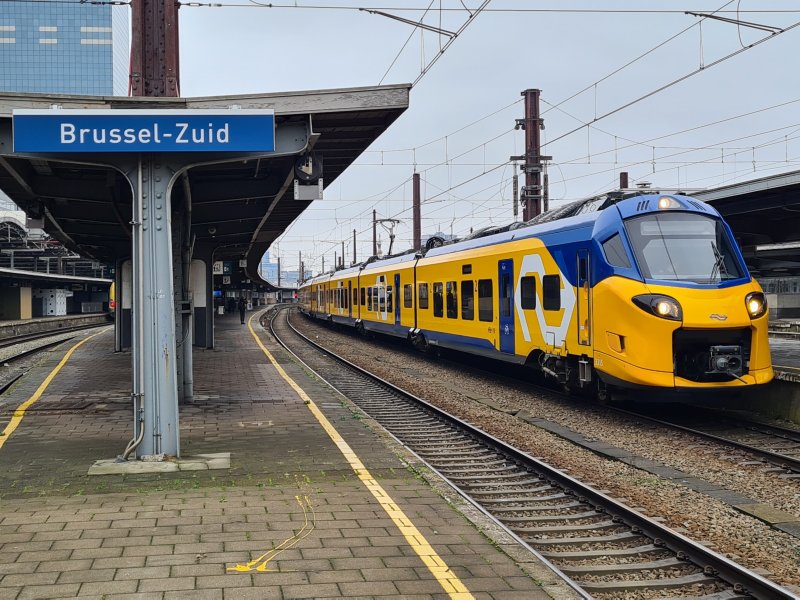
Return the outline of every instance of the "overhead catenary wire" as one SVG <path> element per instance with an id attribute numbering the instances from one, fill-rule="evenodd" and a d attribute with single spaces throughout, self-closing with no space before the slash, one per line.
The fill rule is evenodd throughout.
<path id="1" fill-rule="evenodd" d="M 548 141 L 541 146 L 552 144 L 589 126 L 595 123 L 630 107 L 700 73 L 708 70 L 728 60 L 765 42 L 773 39 L 783 34 L 800 26 L 800 20 L 778 32 L 772 34 L 754 42 L 743 48 L 738 49 L 706 65 L 669 82 L 618 107 L 596 117 L 587 123 L 575 128 Z"/>

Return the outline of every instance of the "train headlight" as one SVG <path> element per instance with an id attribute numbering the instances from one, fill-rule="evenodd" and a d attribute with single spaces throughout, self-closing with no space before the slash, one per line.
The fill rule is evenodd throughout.
<path id="1" fill-rule="evenodd" d="M 753 319 L 760 317 L 767 311 L 767 303 L 765 295 L 760 292 L 750 292 L 745 299 L 745 304 L 750 318 Z"/>
<path id="2" fill-rule="evenodd" d="M 661 196 L 658 201 L 658 208 L 663 210 L 665 209 L 682 208 L 679 202 L 672 198 L 668 196 Z"/>
<path id="3" fill-rule="evenodd" d="M 645 294 L 633 297 L 633 302 L 643 310 L 661 318 L 678 321 L 682 321 L 682 310 L 680 305 L 677 300 L 668 296 L 660 295 Z"/>

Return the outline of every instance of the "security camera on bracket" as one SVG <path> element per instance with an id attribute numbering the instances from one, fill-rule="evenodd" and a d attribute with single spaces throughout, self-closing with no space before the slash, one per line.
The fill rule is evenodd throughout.
<path id="1" fill-rule="evenodd" d="M 294 182 L 294 200 L 313 200 L 322 199 L 323 195 L 323 166 L 322 157 L 312 153 L 308 153 L 298 157 L 295 163 L 294 170 L 295 177 Z"/>

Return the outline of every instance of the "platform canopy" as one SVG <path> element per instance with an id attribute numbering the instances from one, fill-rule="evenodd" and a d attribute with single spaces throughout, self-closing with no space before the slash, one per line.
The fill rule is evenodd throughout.
<path id="1" fill-rule="evenodd" d="M 780 277 L 800 275 L 800 171 L 792 171 L 703 191 L 691 194 L 699 199 L 712 204 L 725 218 L 745 252 L 745 257 L 751 271 L 758 277 Z"/>
<path id="2" fill-rule="evenodd" d="M 51 155 L 36 158 L 15 155 L 12 150 L 12 109 L 142 109 L 274 109 L 276 130 L 290 131 L 293 125 L 305 127 L 309 134 L 304 152 L 322 159 L 322 180 L 327 187 L 379 136 L 408 108 L 410 85 L 405 85 L 197 98 L 130 98 L 0 93 L 0 188 L 32 218 L 43 219 L 42 228 L 74 251 L 97 260 L 111 261 L 131 255 L 132 196 L 130 187 L 123 175 L 113 168 L 75 163 L 75 156 Z M 247 275 L 256 280 L 259 260 L 272 242 L 302 213 L 312 200 L 296 200 L 294 188 L 296 155 L 272 156 L 231 162 L 215 154 L 205 162 L 189 169 L 188 180 L 173 188 L 173 212 L 183 210 L 185 195 L 190 194 L 195 253 L 214 249 L 214 260 L 247 259 Z"/>

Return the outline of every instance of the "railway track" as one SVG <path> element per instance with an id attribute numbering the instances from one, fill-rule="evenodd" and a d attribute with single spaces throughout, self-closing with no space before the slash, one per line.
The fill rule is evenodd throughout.
<path id="1" fill-rule="evenodd" d="M 108 326 L 108 323 L 95 324 L 47 331 L 10 337 L 0 340 L 0 350 L 7 350 L 1 353 L 3 357 L 0 363 L 5 368 L 12 367 L 0 373 L 0 395 L 4 394 L 11 386 L 25 374 L 25 367 L 21 368 L 16 364 L 26 358 L 70 340 L 73 336 L 62 337 L 64 334 L 77 333 L 83 330 Z M 58 340 L 45 341 L 32 347 L 27 346 L 29 342 L 46 339 L 55 336 L 59 336 Z M 12 350 L 15 346 L 25 345 L 21 350 Z"/>
<path id="2" fill-rule="evenodd" d="M 658 417 L 639 411 L 632 411 L 611 407 L 612 411 L 669 428 L 675 429 L 749 453 L 760 460 L 775 466 L 781 471 L 788 474 L 800 474 L 800 431 L 769 425 L 727 415 L 718 411 L 698 409 L 694 406 L 691 417 L 682 418 L 673 414 L 666 417 Z"/>
<path id="3" fill-rule="evenodd" d="M 8 337 L 0 340 L 0 349 L 7 348 L 44 338 L 67 333 L 71 333 L 94 328 L 108 326 L 108 322 L 96 323 L 74 327 L 62 328 L 39 332 Z"/>
<path id="4" fill-rule="evenodd" d="M 797 598 L 792 593 L 629 508 L 598 491 L 380 379 L 373 376 L 313 343 L 291 327 L 285 310 L 270 322 L 271 333 L 291 352 L 300 352 L 306 365 L 351 400 L 421 458 L 475 504 L 510 531 L 531 550 L 554 565 L 580 589 L 585 597 L 610 598 L 699 598 L 721 600 L 740 598 Z"/>

